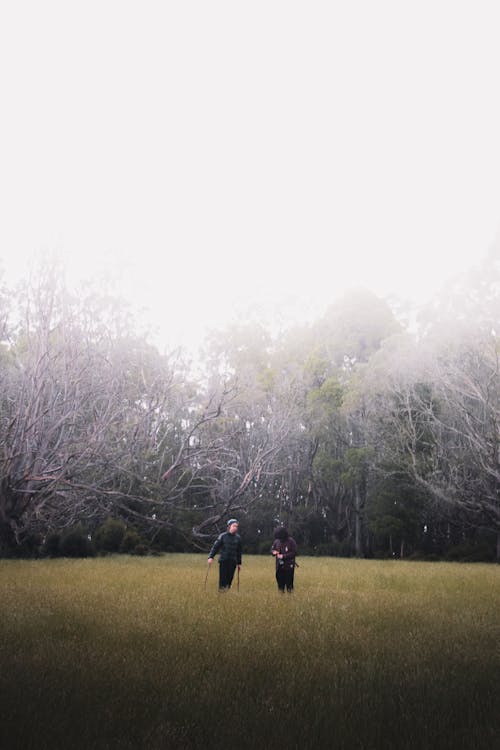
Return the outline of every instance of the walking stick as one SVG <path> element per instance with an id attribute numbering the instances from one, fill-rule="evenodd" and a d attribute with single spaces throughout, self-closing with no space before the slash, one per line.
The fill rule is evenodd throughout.
<path id="1" fill-rule="evenodd" d="M 207 563 L 207 570 L 205 578 L 204 587 L 204 588 L 206 592 L 208 576 L 210 569 L 211 566 Z"/>
<path id="2" fill-rule="evenodd" d="M 237 590 L 239 593 L 240 585 L 240 569 L 238 565 L 237 570 Z"/>

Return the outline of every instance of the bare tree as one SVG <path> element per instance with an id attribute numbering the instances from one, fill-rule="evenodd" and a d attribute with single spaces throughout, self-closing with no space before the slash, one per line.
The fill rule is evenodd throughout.
<path id="1" fill-rule="evenodd" d="M 25 286 L 21 312 L 2 353 L 0 419 L 0 543 L 4 548 L 20 542 L 26 535 L 71 525 L 79 521 L 92 521 L 117 513 L 147 517 L 149 505 L 153 502 L 151 486 L 158 488 L 167 457 L 185 437 L 182 421 L 192 400 L 191 390 L 176 362 L 161 356 L 141 339 L 117 334 L 128 329 L 118 325 L 112 331 L 104 315 L 100 326 L 98 309 L 90 317 L 88 300 L 70 298 L 53 268 L 44 266 L 34 282 Z"/>
<path id="2" fill-rule="evenodd" d="M 438 452 L 437 458 L 440 484 L 448 499 L 457 504 L 478 523 L 497 530 L 497 556 L 500 561 L 500 398 L 499 345 L 497 337 L 493 334 L 461 339 L 459 346 L 455 347 L 436 363 L 436 385 L 441 407 L 434 415 L 432 423 L 433 435 Z"/>
<path id="3" fill-rule="evenodd" d="M 197 538 L 209 537 L 228 514 L 246 513 L 253 503 L 261 497 L 266 486 L 280 471 L 275 463 L 283 450 L 290 428 L 289 414 L 268 404 L 264 414 L 258 405 L 247 404 L 245 409 L 241 400 L 236 400 L 236 395 L 221 412 L 218 419 L 202 425 L 199 434 L 199 444 L 204 460 L 200 467 L 199 476 L 203 478 L 205 503 L 197 508 L 204 514 L 204 518 L 192 531 Z"/>

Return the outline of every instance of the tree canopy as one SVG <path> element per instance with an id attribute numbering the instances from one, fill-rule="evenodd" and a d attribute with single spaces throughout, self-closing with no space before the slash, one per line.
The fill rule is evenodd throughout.
<path id="1" fill-rule="evenodd" d="M 273 335 L 259 324 L 240 324 L 209 336 L 195 374 L 182 352 L 161 354 L 135 327 L 126 305 L 101 293 L 69 294 L 58 270 L 45 263 L 36 277 L 14 291 L 2 286 L 0 297 L 0 555 L 17 554 L 43 547 L 50 535 L 78 528 L 89 537 L 111 519 L 123 525 L 128 541 L 162 542 L 165 548 L 203 548 L 223 526 L 228 515 L 241 515 L 248 549 L 264 551 L 277 523 L 287 523 L 304 550 L 319 554 L 445 556 L 460 548 L 488 559 L 500 558 L 500 401 L 499 397 L 500 265 L 494 253 L 485 263 L 434 299 L 410 330 L 387 302 L 364 290 L 354 290 L 334 302 L 320 320 Z"/>

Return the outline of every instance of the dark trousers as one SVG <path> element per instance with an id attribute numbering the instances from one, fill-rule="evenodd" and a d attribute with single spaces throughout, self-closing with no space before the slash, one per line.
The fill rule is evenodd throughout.
<path id="1" fill-rule="evenodd" d="M 284 593 L 285 586 L 288 592 L 292 592 L 294 583 L 294 567 L 287 569 L 283 567 L 278 567 L 276 571 L 276 578 L 279 590 Z"/>
<path id="2" fill-rule="evenodd" d="M 229 589 L 231 586 L 236 568 L 236 562 L 231 560 L 225 560 L 219 562 L 219 589 Z"/>

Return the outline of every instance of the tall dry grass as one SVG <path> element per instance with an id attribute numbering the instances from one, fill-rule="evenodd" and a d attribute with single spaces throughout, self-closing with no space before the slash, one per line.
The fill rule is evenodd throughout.
<path id="1" fill-rule="evenodd" d="M 493 566 L 303 558 L 297 574 L 294 596 L 277 594 L 271 558 L 245 557 L 240 589 L 221 595 L 217 591 L 216 569 L 211 571 L 205 591 L 205 557 L 193 555 L 169 555 L 158 558 L 111 558 L 75 561 L 4 561 L 0 563 L 0 748 L 100 749 L 253 747 L 367 749 L 494 748 L 500 736 L 500 568 Z"/>

